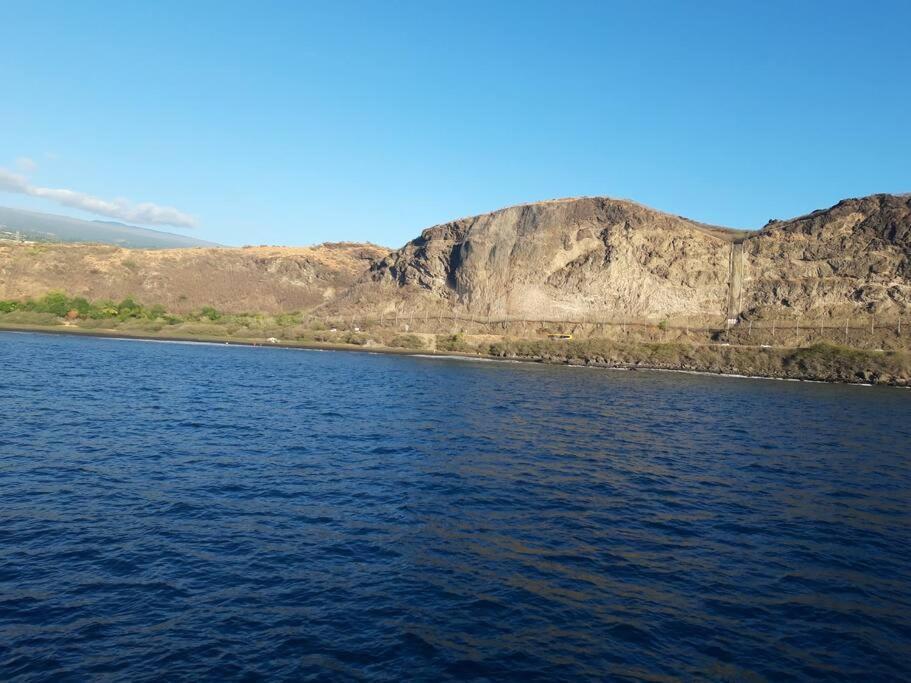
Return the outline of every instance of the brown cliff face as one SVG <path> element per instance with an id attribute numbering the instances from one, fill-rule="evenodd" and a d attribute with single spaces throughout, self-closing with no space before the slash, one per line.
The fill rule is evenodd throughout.
<path id="1" fill-rule="evenodd" d="M 564 199 L 518 206 L 429 228 L 421 236 L 374 264 L 369 272 L 335 304 L 335 308 L 371 313 L 395 309 L 420 311 L 453 310 L 460 314 L 516 319 L 634 320 L 684 317 L 694 319 L 812 313 L 826 315 L 863 311 L 899 315 L 907 312 L 911 303 L 911 201 L 910 196 L 876 195 L 867 198 L 846 200 L 829 209 L 750 232 L 709 226 L 647 208 L 632 202 L 605 198 Z"/>
<path id="2" fill-rule="evenodd" d="M 322 314 L 376 316 L 392 311 L 519 320 L 618 321 L 680 319 L 718 323 L 720 318 L 819 317 L 871 313 L 889 318 L 911 314 L 911 195 L 876 195 L 839 202 L 836 206 L 788 221 L 775 221 L 755 233 L 713 227 L 622 200 L 595 197 L 549 201 L 517 206 L 432 227 L 392 254 L 379 246 L 342 243 L 303 248 L 133 250 L 94 245 L 0 245 L 0 299 L 39 296 L 54 289 L 92 299 L 119 299 L 128 296 L 180 313 L 208 305 L 227 311 L 275 313 L 319 308 Z"/>
<path id="3" fill-rule="evenodd" d="M 792 310 L 798 312 L 847 313 L 858 311 L 895 315 L 907 313 L 911 307 L 911 195 L 880 195 L 844 200 L 832 207 L 784 222 L 772 222 L 744 242 L 744 290 L 742 310 L 771 313 L 776 310 Z"/>
<path id="4" fill-rule="evenodd" d="M 581 198 L 527 204 L 426 229 L 421 236 L 376 264 L 350 295 L 351 301 L 370 302 L 372 288 L 381 299 L 402 295 L 413 300 L 415 305 L 432 307 L 442 305 L 478 315 L 532 319 L 593 315 L 618 319 L 646 316 L 713 315 L 727 294 L 731 244 L 740 234 L 655 211 L 632 202 L 602 198 Z"/>
<path id="5" fill-rule="evenodd" d="M 279 247 L 203 248 L 159 250 L 127 249 L 103 245 L 0 243 L 0 300 L 36 297 L 55 290 L 93 300 L 104 299 L 121 300 L 129 295 L 146 304 L 160 304 L 176 314 L 211 306 L 227 312 L 252 312 L 275 313 L 310 309 L 329 300 L 352 284 L 369 266 L 372 261 L 385 255 L 389 250 L 369 244 L 340 243 L 298 248 Z"/>

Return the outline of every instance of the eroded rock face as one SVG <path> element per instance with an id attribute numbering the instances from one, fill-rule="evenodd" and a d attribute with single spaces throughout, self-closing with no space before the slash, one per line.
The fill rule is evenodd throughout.
<path id="1" fill-rule="evenodd" d="M 301 248 L 134 250 L 94 245 L 0 245 L 0 299 L 39 296 L 54 289 L 95 299 L 132 297 L 182 313 L 208 304 L 226 311 L 286 312 L 321 307 L 325 314 L 379 315 L 393 310 L 419 315 L 450 314 L 518 320 L 656 321 L 682 318 L 714 324 L 727 317 L 845 316 L 863 312 L 892 317 L 911 314 L 911 195 L 875 195 L 841 202 L 831 208 L 787 221 L 776 221 L 753 233 L 709 226 L 622 200 L 595 197 L 548 201 L 513 207 L 428 228 L 420 237 L 391 253 L 381 247 L 347 243 Z"/>
<path id="2" fill-rule="evenodd" d="M 730 230 L 655 211 L 629 201 L 600 198 L 567 199 L 523 205 L 432 227 L 413 241 L 374 264 L 368 274 L 339 303 L 367 311 L 390 306 L 420 310 L 444 308 L 475 315 L 528 320 L 567 319 L 626 320 L 676 318 L 716 319 L 724 317 L 805 314 L 833 315 L 861 311 L 900 315 L 911 309 L 911 196 L 878 195 L 846 200 L 829 209 L 787 221 L 777 221 L 756 232 Z"/>
<path id="3" fill-rule="evenodd" d="M 796 311 L 847 312 L 854 310 L 887 314 L 907 313 L 911 304 L 911 196 L 880 195 L 844 200 L 832 207 L 788 221 L 771 223 L 745 241 L 744 294 L 743 311 L 755 310 L 788 309 Z"/>
<path id="4" fill-rule="evenodd" d="M 631 202 L 604 198 L 583 198 L 522 205 L 429 228 L 418 238 L 371 267 L 369 281 L 382 285 L 394 285 L 427 302 L 433 300 L 480 315 L 539 318 L 553 316 L 597 314 L 602 317 L 664 316 L 682 314 L 702 315 L 718 313 L 727 293 L 731 243 L 737 234 L 661 213 Z"/>

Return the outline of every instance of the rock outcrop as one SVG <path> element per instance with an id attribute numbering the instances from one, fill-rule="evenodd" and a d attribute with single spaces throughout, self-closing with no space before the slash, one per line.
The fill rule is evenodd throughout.
<path id="1" fill-rule="evenodd" d="M 717 326 L 724 319 L 801 318 L 843 318 L 859 313 L 894 318 L 911 313 L 911 195 L 879 195 L 841 201 L 833 207 L 786 221 L 772 221 L 760 231 L 739 231 L 705 224 L 653 210 L 633 202 L 599 197 L 555 200 L 522 205 L 434 226 L 394 253 L 374 245 L 342 243 L 303 248 L 264 247 L 235 249 L 132 250 L 100 245 L 22 244 L 0 242 L 0 299 L 38 296 L 55 289 L 92 299 L 118 299 L 128 296 L 181 313 L 208 305 L 227 311 L 276 313 L 319 308 L 322 315 L 375 317 L 395 312 L 431 318 L 435 314 L 493 320 L 568 320 L 586 322 L 673 321 Z"/>
<path id="2" fill-rule="evenodd" d="M 788 221 L 774 222 L 756 232 L 722 228 L 659 212 L 629 201 L 597 197 L 557 200 L 517 206 L 428 228 L 418 238 L 372 265 L 370 271 L 331 307 L 370 314 L 392 310 L 435 311 L 441 308 L 492 319 L 657 320 L 679 318 L 709 321 L 727 317 L 762 316 L 774 311 L 832 313 L 854 310 L 892 314 L 906 313 L 911 302 L 911 196 L 875 195 L 867 198 L 846 200 L 829 209 Z"/>
<path id="3" fill-rule="evenodd" d="M 513 207 L 480 216 L 458 220 L 425 230 L 420 237 L 376 264 L 351 293 L 351 301 L 389 298 L 397 290 L 420 306 L 443 305 L 482 316 L 540 319 L 571 316 L 595 316 L 616 318 L 659 317 L 677 314 L 708 315 L 718 312 L 718 302 L 727 297 L 731 244 L 741 234 L 653 210 L 631 202 L 600 197 L 549 201 Z"/>
<path id="4" fill-rule="evenodd" d="M 844 200 L 830 208 L 787 221 L 773 221 L 744 242 L 744 290 L 741 311 L 748 314 L 786 310 L 837 314 L 858 311 L 891 315 L 907 313 L 911 307 L 911 195 L 878 194 L 862 198 Z"/>

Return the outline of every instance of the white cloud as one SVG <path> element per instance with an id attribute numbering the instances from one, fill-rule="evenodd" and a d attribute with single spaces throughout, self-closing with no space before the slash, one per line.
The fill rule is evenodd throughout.
<path id="1" fill-rule="evenodd" d="M 24 173 L 31 173 L 38 169 L 38 164 L 31 158 L 22 156 L 16 159 L 15 164 L 18 170 Z"/>
<path id="2" fill-rule="evenodd" d="M 24 176 L 0 167 L 0 191 L 22 194 L 49 200 L 60 205 L 74 208 L 118 220 L 151 225 L 163 225 L 188 228 L 195 227 L 197 222 L 194 217 L 175 208 L 146 202 L 134 203 L 122 198 L 107 200 L 74 190 L 49 188 L 34 185 Z"/>

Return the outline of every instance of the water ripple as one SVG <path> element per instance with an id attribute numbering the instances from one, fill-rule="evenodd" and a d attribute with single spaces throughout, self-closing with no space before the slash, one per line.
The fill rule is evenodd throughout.
<path id="1" fill-rule="evenodd" d="M 17 681 L 258 679 L 381 680 L 911 680 L 911 416 L 907 392 L 645 372 L 580 372 L 544 366 L 218 346 L 123 343 L 111 340 L 0 334 L 0 679 Z"/>

